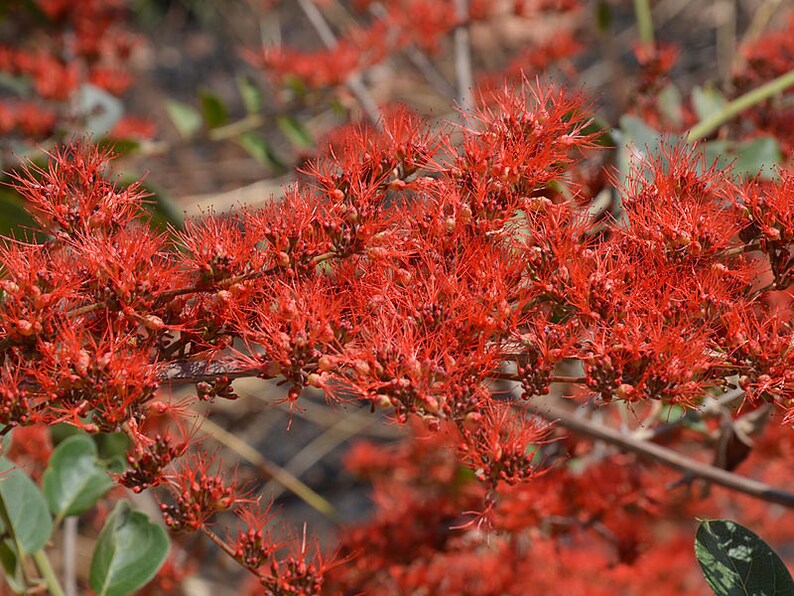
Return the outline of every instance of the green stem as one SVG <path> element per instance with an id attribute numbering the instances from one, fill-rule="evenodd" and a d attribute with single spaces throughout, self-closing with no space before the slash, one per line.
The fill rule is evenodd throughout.
<path id="1" fill-rule="evenodd" d="M 721 111 L 703 120 L 690 129 L 687 139 L 691 142 L 708 136 L 724 124 L 744 111 L 784 91 L 788 88 L 794 86 L 794 69 L 741 96 L 726 104 Z"/>
<path id="2" fill-rule="evenodd" d="M 214 141 L 223 140 L 238 136 L 243 133 L 252 131 L 258 128 L 264 124 L 265 120 L 261 114 L 251 114 L 242 119 L 224 126 L 213 129 L 208 132 L 209 138 Z"/>
<path id="3" fill-rule="evenodd" d="M 53 596 L 66 596 L 58 581 L 53 570 L 48 558 L 43 550 L 40 550 L 32 554 L 32 557 L 35 562 L 38 569 L 46 583 L 49 593 Z"/>
<path id="4" fill-rule="evenodd" d="M 652 16 L 649 0 L 634 0 L 634 6 L 640 41 L 644 44 L 654 45 L 654 34 Z"/>

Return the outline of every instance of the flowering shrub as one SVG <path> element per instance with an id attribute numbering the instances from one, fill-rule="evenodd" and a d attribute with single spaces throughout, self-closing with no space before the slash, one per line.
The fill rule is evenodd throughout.
<path id="1" fill-rule="evenodd" d="M 692 541 L 691 519 L 729 505 L 771 530 L 780 511 L 768 503 L 792 507 L 794 496 L 761 483 L 780 484 L 793 445 L 794 357 L 790 348 L 794 175 L 787 167 L 748 179 L 707 159 L 706 147 L 670 139 L 628 151 L 628 169 L 604 172 L 600 160 L 611 133 L 594 125 L 588 100 L 557 85 L 509 78 L 500 88 L 485 80 L 459 123 L 434 128 L 406 107 L 389 110 L 375 123 L 347 127 L 304 168 L 301 180 L 267 206 L 189 220 L 181 230 L 156 231 L 144 222 L 146 197 L 139 185 L 120 186 L 107 169 L 111 153 L 81 141 L 53 151 L 48 164 L 20 169 L 13 179 L 46 243 L 7 238 L 0 245 L 0 421 L 14 439 L 9 455 L 38 462 L 43 491 L 16 468 L 0 486 L 3 526 L 17 538 L 8 582 L 25 589 L 24 558 L 31 554 L 51 592 L 60 590 L 43 551 L 56 523 L 90 509 L 115 483 L 136 493 L 156 489 L 165 526 L 174 534 L 198 530 L 254 577 L 253 594 L 414 593 L 638 592 L 652 584 L 673 593 L 699 593 L 703 584 L 683 571 L 695 563 L 681 546 Z M 190 385 L 197 401 L 235 400 L 234 381 L 247 377 L 277 380 L 290 407 L 300 408 L 305 390 L 320 389 L 334 404 L 365 404 L 410 427 L 413 436 L 398 446 L 359 445 L 349 456 L 349 467 L 374 485 L 376 512 L 372 520 L 344 532 L 334 558 L 304 537 L 288 542 L 271 531 L 272 512 L 196 441 L 190 404 L 169 397 L 168 387 Z M 166 557 L 165 531 L 120 500 L 99 534 L 88 583 L 97 594 L 127 593 L 150 581 Z M 392 22 L 408 2 L 394 2 L 369 33 L 394 26 L 394 47 L 424 44 L 460 25 L 446 10 L 423 15 L 434 34 L 412 38 L 405 22 Z M 641 92 L 650 97 L 660 89 L 672 57 L 645 48 Z M 89 436 L 123 433 L 130 443 L 123 466 L 106 466 Z M 349 85 L 368 56 L 348 49 L 350 65 L 338 55 L 331 49 L 337 77 L 306 81 L 317 86 Z M 34 451 L 23 439 L 64 422 L 82 432 L 51 449 L 46 440 Z M 680 479 L 670 468 L 739 492 L 670 490 Z M 263 67 L 304 77 L 299 56 L 264 54 Z M 20 522 L 12 493 L 44 504 Z M 665 123 L 654 101 L 637 102 L 649 125 Z M 730 472 L 747 459 L 757 462 L 757 482 Z M 692 137 L 708 137 L 722 122 L 707 130 L 708 116 L 690 127 Z M 75 485 L 68 472 L 78 461 L 93 482 Z M 471 18 L 489 17 L 490 3 L 471 3 Z M 695 459 L 713 442 L 714 466 Z M 777 524 L 778 537 L 790 538 L 791 524 Z M 217 522 L 224 512 L 235 520 L 219 532 Z M 182 568 L 172 559 L 162 585 Z M 666 465 L 645 466 L 640 455 Z M 136 561 L 134 573 L 118 561 Z"/>

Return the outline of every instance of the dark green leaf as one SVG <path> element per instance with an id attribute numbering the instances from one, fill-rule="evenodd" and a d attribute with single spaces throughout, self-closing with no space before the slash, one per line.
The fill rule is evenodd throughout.
<path id="1" fill-rule="evenodd" d="M 15 575 L 17 570 L 18 557 L 13 544 L 10 539 L 0 540 L 0 563 L 1 564 L 6 577 Z"/>
<path id="2" fill-rule="evenodd" d="M 794 581 L 782 561 L 763 540 L 754 533 L 734 522 L 726 520 L 701 521 L 697 532 L 695 544 L 695 554 L 709 584 L 717 596 L 790 596 L 794 595 Z"/>
<path id="3" fill-rule="evenodd" d="M 35 225 L 35 221 L 24 208 L 24 204 L 21 198 L 18 194 L 9 189 L 0 188 L 0 234 L 7 236 L 15 235 L 18 237 L 24 237 L 24 228 L 28 228 Z"/>
<path id="4" fill-rule="evenodd" d="M 598 31 L 602 33 L 606 33 L 610 31 L 612 27 L 613 17 L 613 12 L 611 7 L 608 2 L 601 0 L 596 4 L 596 22 Z"/>
<path id="5" fill-rule="evenodd" d="M 243 148 L 255 159 L 261 164 L 267 166 L 280 173 L 285 171 L 286 167 L 283 163 L 273 151 L 266 139 L 263 135 L 253 132 L 246 132 L 239 136 L 238 141 Z"/>
<path id="6" fill-rule="evenodd" d="M 216 128 L 225 124 L 228 120 L 228 111 L 225 105 L 217 95 L 208 91 L 202 91 L 200 94 L 201 107 L 204 120 L 208 128 Z"/>
<path id="7" fill-rule="evenodd" d="M 278 126 L 294 146 L 298 149 L 310 149 L 315 145 L 312 137 L 308 130 L 295 118 L 291 116 L 282 116 L 277 119 Z"/>
<path id="8" fill-rule="evenodd" d="M 22 570 L 19 565 L 20 561 L 16 548 L 11 539 L 0 540 L 0 564 L 3 570 L 3 580 L 7 582 L 12 591 L 17 594 L 23 594 L 26 588 L 21 580 L 22 576 Z"/>
<path id="9" fill-rule="evenodd" d="M 202 122 L 202 118 L 198 111 L 188 104 L 174 100 L 168 100 L 166 103 L 166 109 L 172 122 L 182 137 L 187 138 L 191 137 L 201 128 Z"/>
<path id="10" fill-rule="evenodd" d="M 252 79 L 245 75 L 238 75 L 236 80 L 241 97 L 247 113 L 252 114 L 258 113 L 262 107 L 263 99 L 260 89 Z"/>
<path id="11" fill-rule="evenodd" d="M 6 521 L 11 525 L 10 529 L 21 549 L 28 554 L 34 553 L 44 547 L 51 535 L 53 528 L 52 520 L 44 497 L 32 480 L 22 471 L 14 467 L 13 463 L 4 458 L 0 457 L 0 501 Z"/>
<path id="12" fill-rule="evenodd" d="M 121 457 L 126 457 L 126 453 L 130 445 L 130 440 L 124 432 L 116 432 L 112 433 L 104 433 L 93 436 L 96 443 L 100 459 L 108 461 Z"/>
<path id="13" fill-rule="evenodd" d="M 89 581 L 92 590 L 100 596 L 124 596 L 142 587 L 152 579 L 164 562 L 168 554 L 169 544 L 167 533 L 162 526 L 152 523 L 144 513 L 134 510 L 126 501 L 120 501 L 108 518 L 99 536 L 91 562 Z"/>
<path id="14" fill-rule="evenodd" d="M 54 451 L 43 479 L 43 490 L 51 512 L 59 519 L 67 516 L 78 515 L 91 507 L 114 485 L 104 466 L 98 461 L 96 445 L 92 439 L 85 435 L 74 435 L 60 444 Z"/>
<path id="15" fill-rule="evenodd" d="M 105 137 L 98 142 L 98 146 L 102 149 L 106 149 L 112 151 L 115 156 L 123 156 L 131 154 L 138 151 L 141 147 L 141 143 L 135 139 L 127 138 L 123 138 Z"/>
<path id="16" fill-rule="evenodd" d="M 176 228 L 181 228 L 184 223 L 184 212 L 163 190 L 145 181 L 141 186 L 143 190 L 147 193 L 146 201 L 144 206 L 150 219 L 149 224 L 156 229 L 165 230 L 169 224 Z M 140 175 L 127 171 L 123 176 L 121 181 L 124 186 L 140 181 Z"/>

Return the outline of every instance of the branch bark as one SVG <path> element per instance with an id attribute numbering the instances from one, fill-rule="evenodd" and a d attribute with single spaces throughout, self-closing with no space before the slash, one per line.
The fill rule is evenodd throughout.
<path id="1" fill-rule="evenodd" d="M 520 404 L 533 413 L 570 430 L 616 446 L 622 450 L 634 453 L 685 473 L 692 477 L 704 479 L 724 487 L 768 502 L 794 509 L 794 494 L 770 486 L 765 484 L 692 459 L 665 447 L 626 435 L 618 431 L 577 416 L 555 405 L 537 400 Z"/>

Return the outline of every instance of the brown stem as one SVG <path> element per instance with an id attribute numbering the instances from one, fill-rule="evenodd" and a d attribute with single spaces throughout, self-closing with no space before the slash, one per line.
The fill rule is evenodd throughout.
<path id="1" fill-rule="evenodd" d="M 201 526 L 201 531 L 214 543 L 229 556 L 234 560 L 239 562 L 236 556 L 235 550 L 222 539 L 208 528 L 205 526 Z"/>
<path id="2" fill-rule="evenodd" d="M 549 383 L 585 384 L 586 380 L 585 377 L 579 377 L 559 375 L 552 375 L 549 379 Z M 496 371 L 488 374 L 488 377 L 495 380 L 500 380 L 521 382 L 521 376 L 516 374 Z"/>
<path id="3" fill-rule="evenodd" d="M 632 452 L 688 474 L 692 477 L 701 478 L 727 488 L 767 502 L 794 508 L 794 494 L 770 486 L 752 479 L 741 476 L 717 467 L 697 461 L 665 447 L 626 435 L 620 432 L 575 415 L 550 403 L 537 400 L 519 404 L 535 414 L 552 421 L 570 430 L 614 445 L 625 451 Z"/>
<path id="4" fill-rule="evenodd" d="M 183 384 L 196 383 L 204 381 L 210 382 L 215 380 L 219 377 L 225 377 L 229 379 L 236 379 L 249 377 L 258 377 L 263 371 L 259 368 L 238 369 L 226 368 L 222 363 L 214 363 L 214 366 L 204 361 L 183 361 L 169 363 L 168 367 L 161 374 L 161 379 L 173 384 Z"/>

